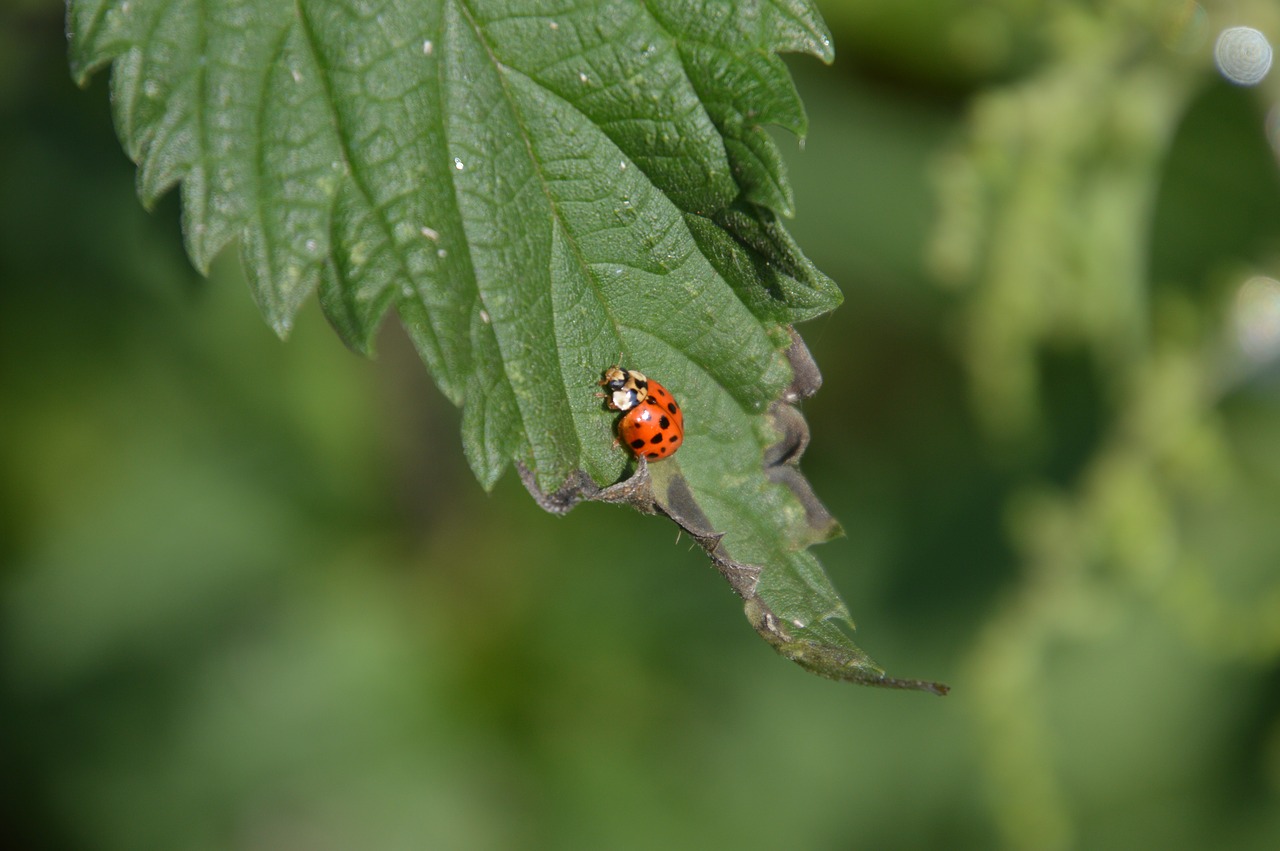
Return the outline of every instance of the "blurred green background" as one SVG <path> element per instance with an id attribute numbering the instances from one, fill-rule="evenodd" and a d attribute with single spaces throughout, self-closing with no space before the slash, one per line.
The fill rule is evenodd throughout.
<path id="1" fill-rule="evenodd" d="M 1271 2 L 1234 3 L 1230 20 L 1211 4 L 1138 0 L 1113 4 L 870 0 L 821 4 L 838 46 L 835 67 L 792 63 L 812 121 L 805 147 L 781 138 L 797 193 L 796 239 L 846 291 L 844 307 L 802 329 L 826 375 L 824 391 L 804 405 L 814 436 L 803 466 L 849 535 L 817 550 L 860 624 L 859 642 L 894 674 L 942 679 L 955 689 L 948 699 L 835 685 L 783 661 L 755 636 L 726 585 L 669 523 L 594 504 L 559 519 L 539 512 L 511 474 L 486 496 L 462 463 L 457 420 L 392 322 L 372 363 L 346 352 L 311 304 L 286 345 L 258 317 L 233 255 L 201 279 L 182 254 L 177 194 L 145 213 L 111 125 L 105 73 L 85 92 L 70 83 L 58 2 L 25 0 L 0 10 L 0 761 L 0 845 L 25 849 L 984 848 L 1273 848 L 1280 844 L 1280 563 L 1280 147 L 1280 71 L 1252 90 L 1224 83 L 1210 60 L 1216 29 L 1242 23 L 1280 36 L 1280 13 Z"/>

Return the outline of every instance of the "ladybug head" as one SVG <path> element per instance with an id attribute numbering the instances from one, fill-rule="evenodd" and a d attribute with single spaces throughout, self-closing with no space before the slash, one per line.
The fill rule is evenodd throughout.
<path id="1" fill-rule="evenodd" d="M 607 389 L 606 404 L 609 409 L 620 411 L 628 411 L 640 404 L 648 397 L 648 379 L 640 372 L 613 366 L 606 370 L 599 384 Z"/>

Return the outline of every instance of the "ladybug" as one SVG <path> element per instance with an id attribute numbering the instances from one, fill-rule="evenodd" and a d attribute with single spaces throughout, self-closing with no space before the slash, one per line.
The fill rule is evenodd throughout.
<path id="1" fill-rule="evenodd" d="M 604 395 L 608 409 L 625 412 L 618 426 L 619 438 L 636 456 L 654 460 L 668 457 L 677 451 L 683 439 L 684 427 L 682 411 L 672 395 L 659 382 L 648 379 L 643 373 L 614 366 L 605 371 L 600 385 L 608 390 Z"/>

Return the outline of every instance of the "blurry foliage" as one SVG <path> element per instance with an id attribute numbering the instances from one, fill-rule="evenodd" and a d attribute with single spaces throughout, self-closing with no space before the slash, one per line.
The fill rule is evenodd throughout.
<path id="1" fill-rule="evenodd" d="M 804 153 L 791 157 L 799 240 L 847 292 L 846 306 L 806 329 L 827 384 L 804 408 L 814 430 L 805 468 L 848 532 L 827 561 L 890 660 L 941 672 L 956 689 L 946 701 L 840 688 L 779 664 L 751 641 L 701 557 L 668 544 L 665 524 L 589 505 L 558 521 L 541 514 L 510 479 L 482 496 L 456 451 L 457 415 L 429 388 L 405 340 L 388 334 L 374 364 L 349 356 L 309 309 L 284 347 L 262 325 L 231 263 L 200 281 L 182 258 L 172 201 L 146 216 L 131 195 L 131 169 L 108 132 L 104 88 L 81 94 L 68 81 L 52 4 L 25 3 L 26 16 L 0 22 L 0 39 L 43 46 L 0 53 L 0 754 L 7 776 L 0 831 L 9 848 L 977 847 L 1272 848 L 1280 831 L 1280 374 L 1240 355 L 1236 293 L 1252 275 L 1280 276 L 1280 176 L 1261 128 L 1278 79 L 1245 91 L 1215 79 L 1206 45 L 1169 37 L 1168 2 L 1058 5 L 862 2 L 824 7 L 839 49 L 834 70 L 795 65 L 812 124 Z M 910 25 L 926 18 L 935 32 L 1004 40 L 1010 48 L 957 84 L 944 80 L 947 58 Z M 1233 17 L 1276 35 L 1273 3 L 1234 3 Z"/>
<path id="2" fill-rule="evenodd" d="M 1186 652 L 1274 667 L 1280 656 L 1280 539 L 1275 523 L 1279 478 L 1249 474 L 1274 462 L 1249 454 L 1234 439 L 1228 397 L 1258 391 L 1240 378 L 1229 295 L 1252 273 L 1280 274 L 1280 177 L 1262 120 L 1280 86 L 1250 96 L 1214 80 L 1211 31 L 1241 20 L 1276 31 L 1280 18 L 1273 6 L 1206 18 L 1195 4 L 1132 2 L 1100 6 L 1059 5 L 1041 19 L 1046 56 L 1037 71 L 975 97 L 963 141 L 936 163 L 941 212 L 930 258 L 940 280 L 964 291 L 957 332 L 976 411 L 991 444 L 1020 474 L 1007 499 L 1005 519 L 1022 578 L 984 627 L 968 665 L 986 737 L 994 810 L 1004 838 L 1011 846 L 1044 848 L 1092 845 L 1089 825 L 1076 823 L 1048 702 L 1054 652 L 1083 636 L 1085 646 L 1103 647 L 1142 617 L 1160 616 Z M 1062 371 L 1083 373 L 1090 390 L 1084 404 L 1063 393 Z M 1159 690 L 1148 669 L 1135 671 L 1120 688 Z M 1079 442 L 1081 406 L 1089 439 Z M 1069 445 L 1070 465 L 1054 464 Z"/>

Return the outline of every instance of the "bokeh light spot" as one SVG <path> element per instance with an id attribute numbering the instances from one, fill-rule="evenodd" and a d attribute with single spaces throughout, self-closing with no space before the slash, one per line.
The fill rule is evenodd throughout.
<path id="1" fill-rule="evenodd" d="M 1272 104 L 1265 119 L 1265 130 L 1268 143 L 1276 157 L 1278 162 L 1280 162 L 1280 102 Z"/>
<path id="2" fill-rule="evenodd" d="M 1266 363 L 1280 356 L 1280 282 L 1273 278 L 1262 276 L 1255 276 L 1246 281 L 1237 292 L 1235 308 L 1235 324 L 1240 347 L 1247 358 L 1256 363 Z"/>
<path id="3" fill-rule="evenodd" d="M 1219 34 L 1214 51 L 1215 62 L 1222 75 L 1232 83 L 1248 86 L 1256 85 L 1264 79 L 1270 68 L 1272 60 L 1272 49 L 1266 37 L 1258 30 L 1247 27 L 1233 27 L 1225 29 Z"/>

